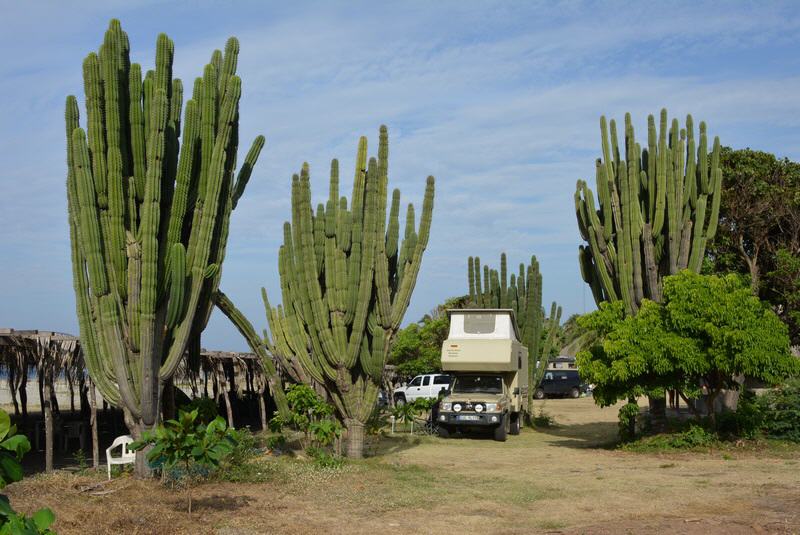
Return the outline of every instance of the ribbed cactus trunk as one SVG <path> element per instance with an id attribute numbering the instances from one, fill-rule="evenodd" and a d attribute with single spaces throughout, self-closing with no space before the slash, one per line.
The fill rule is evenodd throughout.
<path id="1" fill-rule="evenodd" d="M 292 182 L 292 221 L 284 224 L 284 241 L 279 252 L 279 269 L 283 303 L 273 308 L 262 288 L 271 334 L 263 340 L 270 352 L 289 365 L 298 364 L 313 383 L 324 386 L 348 432 L 347 455 L 356 458 L 363 456 L 364 425 L 374 410 L 389 350 L 409 303 L 429 237 L 434 197 L 434 178 L 428 176 L 419 228 L 415 223 L 414 206 L 408 204 L 404 237 L 400 240 L 400 191 L 393 190 L 387 223 L 388 187 L 388 136 L 386 127 L 381 126 L 377 158 L 367 159 L 367 140 L 362 136 L 358 146 L 353 191 L 350 202 L 339 194 L 339 172 L 337 160 L 332 161 L 328 201 L 312 206 L 309 173 L 306 163 Z M 247 338 L 254 349 L 263 350 L 261 341 L 252 336 Z M 243 332 L 248 330 L 242 317 L 231 316 Z"/>
<path id="2" fill-rule="evenodd" d="M 162 33 L 156 41 L 156 66 L 143 77 L 140 65 L 130 63 L 128 38 L 117 20 L 112 20 L 99 53 L 90 53 L 83 63 L 87 129 L 80 128 L 77 98 L 69 96 L 66 103 L 66 129 L 68 170 L 67 187 L 74 284 L 82 345 L 89 373 L 106 401 L 124 410 L 127 423 L 135 437 L 158 422 L 161 390 L 175 372 L 191 339 L 197 340 L 208 321 L 213 304 L 211 297 L 219 285 L 231 211 L 242 193 L 265 139 L 257 137 L 234 182 L 238 143 L 238 127 L 241 81 L 235 74 L 239 45 L 233 37 L 227 43 L 224 53 L 215 51 L 201 78 L 196 79 L 181 122 L 183 88 L 180 80 L 172 78 L 173 42 Z M 137 473 L 144 476 L 147 471 L 142 455 L 137 454 Z"/>
<path id="3" fill-rule="evenodd" d="M 583 180 L 578 181 L 575 196 L 575 206 L 581 238 L 587 243 L 579 248 L 580 267 L 585 282 L 591 286 L 595 302 L 623 300 L 628 314 L 636 314 L 643 299 L 661 302 L 663 278 L 687 268 L 695 272 L 700 272 L 707 244 L 716 234 L 721 196 L 722 171 L 719 165 L 720 147 L 719 139 L 715 137 L 710 158 L 705 123 L 699 123 L 699 143 L 695 138 L 692 116 L 687 116 L 685 128 L 681 128 L 676 118 L 669 124 L 666 110 L 662 110 L 658 132 L 653 115 L 648 117 L 648 145 L 644 149 L 636 142 L 630 115 L 625 116 L 624 147 L 619 147 L 615 121 L 610 121 L 610 137 L 605 117 L 600 121 L 603 157 L 596 162 L 597 206 L 592 192 Z"/>
<path id="4" fill-rule="evenodd" d="M 481 265 L 479 257 L 468 257 L 468 281 L 470 306 L 476 308 L 509 308 L 514 311 L 523 345 L 528 348 L 529 374 L 529 385 L 527 395 L 527 403 L 528 413 L 526 418 L 529 423 L 534 391 L 543 377 L 550 357 L 555 347 L 562 310 L 555 302 L 552 303 L 549 318 L 545 316 L 542 306 L 542 278 L 536 257 L 532 256 L 528 266 L 520 262 L 518 274 L 512 273 L 508 284 L 507 256 L 502 252 L 499 272 L 485 265 L 483 267 L 483 285 L 481 281 Z M 542 329 L 546 329 L 545 343 L 542 344 Z"/>

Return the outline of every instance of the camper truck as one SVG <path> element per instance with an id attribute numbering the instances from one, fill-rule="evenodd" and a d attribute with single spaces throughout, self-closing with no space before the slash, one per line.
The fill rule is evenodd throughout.
<path id="1" fill-rule="evenodd" d="M 441 355 L 442 370 L 452 376 L 450 387 L 440 404 L 437 420 L 440 437 L 447 437 L 457 431 L 491 430 L 496 440 L 505 441 L 508 434 L 519 435 L 522 416 L 527 409 L 528 369 L 527 348 L 522 345 L 513 310 L 509 309 L 465 309 L 448 311 L 450 326 L 448 337 L 443 343 Z"/>

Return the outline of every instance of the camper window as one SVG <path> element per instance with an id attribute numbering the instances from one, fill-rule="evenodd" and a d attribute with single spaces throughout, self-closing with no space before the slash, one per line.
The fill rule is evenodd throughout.
<path id="1" fill-rule="evenodd" d="M 464 332 L 470 334 L 492 334 L 495 330 L 495 326 L 496 314 L 465 314 L 464 321 Z"/>

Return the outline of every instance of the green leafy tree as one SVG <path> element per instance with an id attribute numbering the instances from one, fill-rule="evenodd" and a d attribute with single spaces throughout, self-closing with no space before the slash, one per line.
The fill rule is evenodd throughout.
<path id="1" fill-rule="evenodd" d="M 736 376 L 745 375 L 773 383 L 800 373 L 800 361 L 791 356 L 786 326 L 757 298 L 752 295 L 739 276 L 729 275 L 724 277 L 699 275 L 688 271 L 665 278 L 663 304 L 645 300 L 636 316 L 625 316 L 624 306 L 616 303 L 602 303 L 599 310 L 578 321 L 584 326 L 604 334 L 602 341 L 578 354 L 578 364 L 585 379 L 595 384 L 594 396 L 597 403 L 604 407 L 655 390 L 672 389 L 696 395 L 702 386 L 707 393 L 705 400 L 708 416 L 714 421 L 714 403 L 722 390 L 739 388 Z"/>
<path id="2" fill-rule="evenodd" d="M 31 450 L 27 436 L 16 434 L 16 426 L 12 425 L 8 414 L 0 408 L 0 488 L 3 488 L 10 483 L 22 480 L 23 472 L 20 462 L 24 454 Z M 56 533 L 49 529 L 55 518 L 53 512 L 49 509 L 41 509 L 37 511 L 29 518 L 13 510 L 6 495 L 0 495 L 0 535 L 35 535 L 40 534 L 47 535 Z"/>
<path id="3" fill-rule="evenodd" d="M 198 409 L 187 412 L 180 411 L 177 419 L 167 420 L 153 431 L 145 432 L 142 439 L 130 445 L 133 450 L 146 450 L 148 446 L 147 459 L 151 466 L 160 466 L 163 474 L 177 466 L 183 469 L 188 491 L 188 512 L 191 513 L 192 508 L 191 485 L 193 468 L 198 467 L 205 470 L 211 470 L 219 466 L 224 457 L 232 452 L 235 445 L 233 430 L 228 427 L 224 419 L 219 416 L 207 424 L 198 421 Z"/>
<path id="4" fill-rule="evenodd" d="M 770 303 L 778 315 L 789 327 L 791 339 L 795 345 L 800 343 L 800 289 L 797 281 L 800 274 L 800 163 L 778 158 L 770 153 L 748 149 L 736 150 L 726 147 L 721 150 L 720 165 L 726 178 L 722 188 L 719 229 L 716 239 L 708 251 L 707 269 L 717 273 L 740 272 L 749 276 L 753 293 Z"/>

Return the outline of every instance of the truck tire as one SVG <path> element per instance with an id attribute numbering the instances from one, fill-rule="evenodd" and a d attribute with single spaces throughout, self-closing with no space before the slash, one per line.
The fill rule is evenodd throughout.
<path id="1" fill-rule="evenodd" d="M 538 400 L 544 399 L 545 398 L 545 394 L 543 389 L 541 388 L 537 388 L 534 393 L 534 398 Z"/>
<path id="2" fill-rule="evenodd" d="M 519 435 L 521 427 L 520 422 L 520 412 L 516 412 L 511 414 L 509 434 L 512 435 Z"/>
<path id="3" fill-rule="evenodd" d="M 437 432 L 438 432 L 438 436 L 442 438 L 449 438 L 451 435 L 451 431 L 449 427 L 443 424 L 439 424 Z"/>
<path id="4" fill-rule="evenodd" d="M 570 397 L 574 399 L 580 397 L 580 391 L 577 387 L 573 387 L 570 392 Z"/>
<path id="5" fill-rule="evenodd" d="M 396 407 L 400 407 L 405 405 L 406 403 L 406 399 L 404 394 L 396 394 L 394 397 L 394 403 Z"/>
<path id="6" fill-rule="evenodd" d="M 510 425 L 510 419 L 508 414 L 504 414 L 501 418 L 499 425 L 494 429 L 494 440 L 504 442 L 506 441 Z"/>

